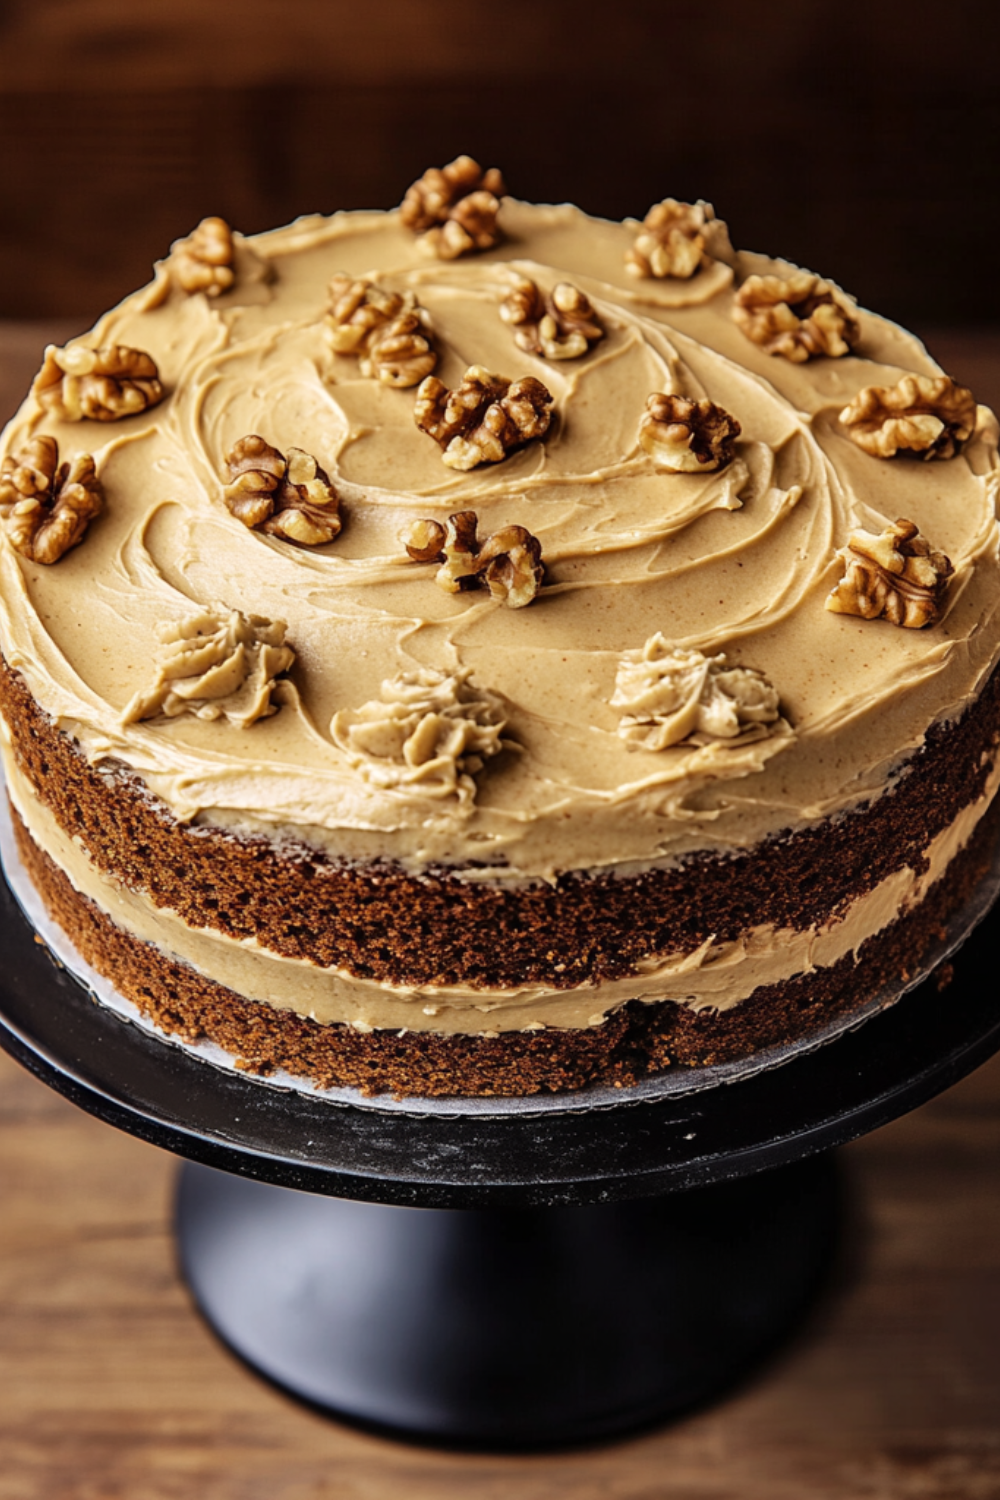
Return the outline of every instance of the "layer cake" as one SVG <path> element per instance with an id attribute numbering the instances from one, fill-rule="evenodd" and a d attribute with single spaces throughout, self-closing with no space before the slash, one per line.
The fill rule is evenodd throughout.
<path id="1" fill-rule="evenodd" d="M 917 339 L 790 263 L 733 249 L 710 208 L 663 201 L 639 224 L 501 197 L 501 182 L 459 163 L 414 185 L 400 210 L 315 217 L 245 240 L 210 220 L 159 265 L 155 279 L 46 361 L 0 448 L 0 687 L 7 783 L 22 860 L 52 913 L 87 960 L 170 1035 L 218 1040 L 248 1069 L 407 1095 L 516 1094 L 630 1082 L 672 1066 L 698 1067 L 807 1037 L 917 970 L 993 854 L 1000 709 L 996 419 L 940 370 Z"/>

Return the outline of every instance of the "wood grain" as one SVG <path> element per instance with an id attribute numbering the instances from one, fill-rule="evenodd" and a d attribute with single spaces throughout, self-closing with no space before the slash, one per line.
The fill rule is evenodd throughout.
<path id="1" fill-rule="evenodd" d="M 897 15 L 856 0 L 816 0 L 807 8 L 795 0 L 771 0 L 766 9 L 745 0 L 704 0 L 700 6 L 663 8 L 662 0 L 618 0 L 613 12 L 584 14 L 575 0 L 508 0 L 496 16 L 449 0 L 330 0 L 320 9 L 313 0 L 241 0 L 238 15 L 225 0 L 142 0 L 8 0 L 0 9 L 0 40 L 15 65 L 0 71 L 0 91 L 54 93 L 70 87 L 244 87 L 278 82 L 286 89 L 316 81 L 495 80 L 506 76 L 551 84 L 570 78 L 583 88 L 620 75 L 626 83 L 702 98 L 699 126 L 713 109 L 726 109 L 716 81 L 730 76 L 744 93 L 764 98 L 782 89 L 800 96 L 829 85 L 848 104 L 866 87 L 878 87 L 888 98 L 919 91 L 926 98 L 940 92 L 943 80 L 958 76 L 970 92 L 995 81 L 995 62 L 987 45 L 950 51 L 929 46 L 918 0 L 911 8 L 912 24 L 901 26 Z M 952 0 L 950 34 L 989 40 L 991 7 L 980 0 Z M 851 35 L 849 56 L 834 45 Z"/>
<path id="2" fill-rule="evenodd" d="M 841 1152 L 852 1204 L 837 1278 L 805 1328 L 764 1370 L 720 1404 L 658 1432 L 589 1452 L 519 1458 L 455 1455 L 385 1442 L 327 1421 L 263 1385 L 219 1346 L 194 1312 L 176 1271 L 170 1221 L 175 1164 L 168 1156 L 102 1125 L 68 1105 L 0 1054 L 0 1500 L 399 1500 L 833 1500 L 995 1500 L 1000 1493 L 1000 1057 L 936 1101 Z M 71 330 L 48 324 L 0 326 L 0 420 L 10 412 L 35 368 L 42 344 Z M 930 342 L 955 372 L 1000 406 L 1000 339 L 940 330 Z"/>
<path id="3" fill-rule="evenodd" d="M 1000 154 L 1000 107 L 994 80 L 1000 9 L 977 0 L 951 0 L 946 26 L 925 0 L 911 0 L 903 25 L 895 9 L 855 0 L 704 1 L 695 7 L 626 0 L 596 11 L 567 0 L 507 0 L 501 12 L 442 0 L 240 0 L 1 0 L 0 22 L 0 317 L 92 316 L 148 277 L 150 263 L 203 215 L 220 213 L 246 232 L 261 230 L 305 212 L 395 204 L 416 174 L 465 150 L 504 168 L 512 193 L 541 201 L 571 200 L 607 216 L 639 215 L 664 195 L 713 200 L 740 245 L 783 254 L 838 280 L 863 301 L 906 320 L 1000 322 L 1000 279 L 990 273 L 1000 226 L 1000 192 L 987 165 Z"/>

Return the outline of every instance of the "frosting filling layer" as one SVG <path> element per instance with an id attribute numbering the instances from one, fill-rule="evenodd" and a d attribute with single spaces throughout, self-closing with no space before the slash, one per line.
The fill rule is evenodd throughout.
<path id="1" fill-rule="evenodd" d="M 363 1030 L 383 1029 L 471 1034 L 552 1027 L 577 1028 L 596 1025 L 628 1000 L 669 1001 L 697 1010 L 731 1010 L 755 990 L 833 964 L 892 923 L 902 912 L 919 903 L 968 841 L 1000 787 L 1000 761 L 993 769 L 983 797 L 967 807 L 927 848 L 924 873 L 904 867 L 850 905 L 839 919 L 809 932 L 758 926 L 733 943 L 706 943 L 692 953 L 650 960 L 633 976 L 608 983 L 560 990 L 539 985 L 490 991 L 432 986 L 395 987 L 277 955 L 250 941 L 238 941 L 212 930 L 191 928 L 179 916 L 99 872 L 79 843 L 64 833 L 47 807 L 36 799 L 4 749 L 5 772 L 11 801 L 36 842 L 67 874 L 75 888 L 132 935 L 189 964 L 210 979 L 253 1000 L 298 1013 L 323 1024 L 343 1022 Z"/>

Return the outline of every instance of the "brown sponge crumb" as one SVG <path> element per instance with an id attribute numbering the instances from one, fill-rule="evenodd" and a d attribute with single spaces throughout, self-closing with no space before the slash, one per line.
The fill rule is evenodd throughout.
<path id="1" fill-rule="evenodd" d="M 800 930 L 818 926 L 904 865 L 922 871 L 929 842 L 983 792 L 1000 734 L 1000 672 L 958 723 L 936 726 L 890 790 L 866 807 L 728 856 L 707 854 L 628 878 L 571 871 L 554 884 L 502 889 L 441 869 L 419 878 L 390 863 L 340 864 L 307 847 L 290 847 L 178 822 L 127 768 L 91 767 L 70 736 L 60 731 L 34 701 L 23 680 L 0 660 L 0 708 L 9 726 L 18 766 L 67 834 L 78 839 L 99 869 L 177 913 L 192 926 L 212 928 L 234 938 L 254 937 L 277 954 L 345 969 L 356 976 L 396 985 L 465 985 L 485 988 L 540 984 L 560 989 L 625 977 L 651 956 L 691 952 L 709 938 L 726 943 L 760 923 Z"/>
<path id="2" fill-rule="evenodd" d="M 731 1011 L 694 1013 L 671 1002 L 629 1002 L 598 1027 L 503 1033 L 496 1037 L 446 1036 L 433 1033 L 385 1031 L 363 1033 L 343 1024 L 322 1026 L 304 1017 L 243 998 L 119 928 L 87 898 L 37 845 L 12 809 L 20 858 L 52 915 L 90 965 L 107 978 L 162 1031 L 188 1043 L 209 1037 L 235 1056 L 239 1068 L 265 1076 L 279 1067 L 324 1087 L 350 1085 L 369 1095 L 389 1092 L 399 1096 L 504 1096 L 566 1091 L 596 1084 L 625 1086 L 670 1067 L 693 1068 L 746 1057 L 772 1046 L 807 1038 L 836 1018 L 860 1009 L 887 984 L 916 973 L 929 946 L 942 937 L 948 918 L 964 904 L 988 868 L 1000 824 L 1000 807 L 996 802 L 972 839 L 919 906 L 903 914 L 892 925 L 831 967 L 760 989 Z"/>

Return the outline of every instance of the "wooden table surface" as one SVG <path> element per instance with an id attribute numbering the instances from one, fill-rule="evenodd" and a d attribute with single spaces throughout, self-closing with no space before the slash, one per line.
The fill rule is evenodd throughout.
<path id="1" fill-rule="evenodd" d="M 85 1116 L 0 1055 L 0 1500 L 470 1500 L 890 1500 L 996 1500 L 1000 1495 L 1000 1057 L 932 1103 L 840 1152 L 850 1192 L 849 1233 L 834 1282 L 800 1333 L 742 1388 L 717 1405 L 654 1433 L 586 1452 L 514 1458 L 446 1453 L 383 1441 L 323 1419 L 256 1380 L 220 1346 L 197 1317 L 177 1274 L 170 1225 L 176 1164 L 170 1157 Z M 1000 336 L 950 334 L 931 340 L 938 357 L 987 399 L 1000 403 Z M 0 412 L 11 410 L 34 366 L 42 340 L 71 330 L 0 324 Z"/>

